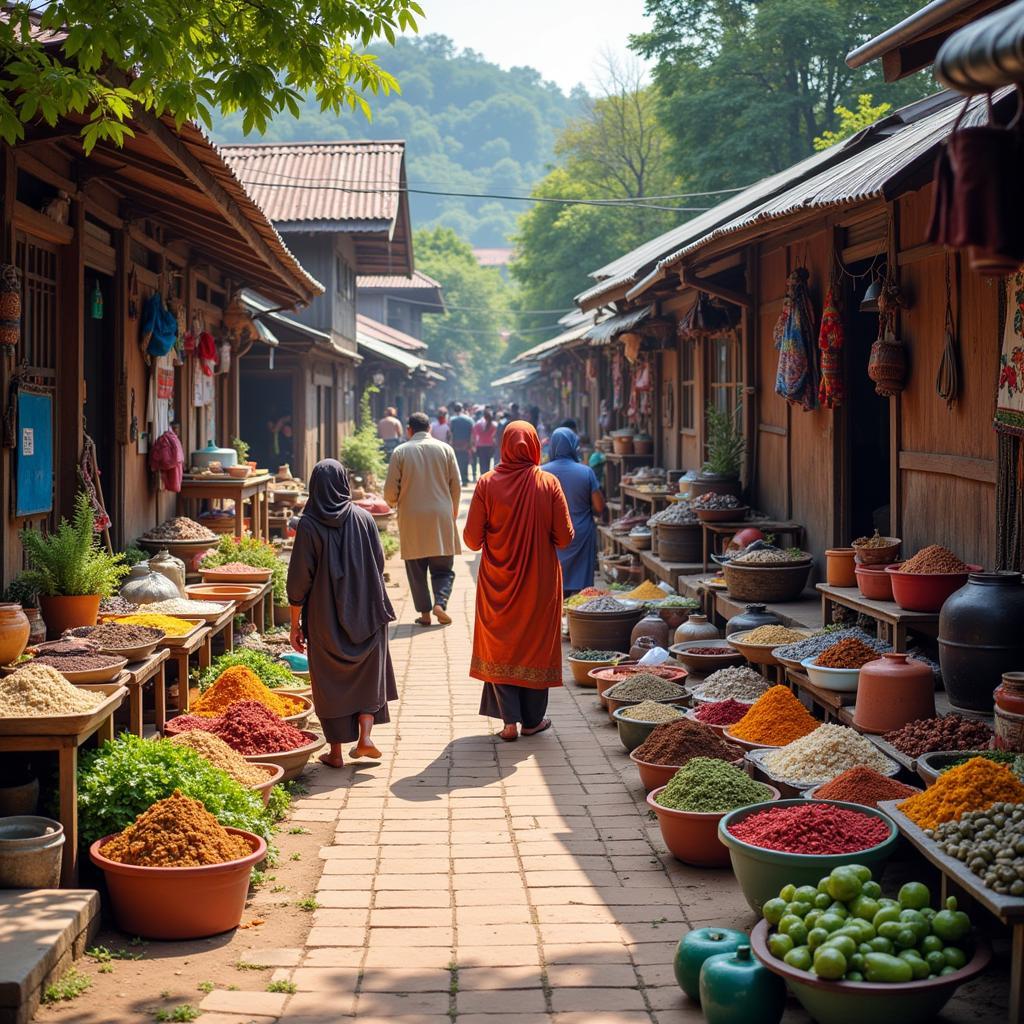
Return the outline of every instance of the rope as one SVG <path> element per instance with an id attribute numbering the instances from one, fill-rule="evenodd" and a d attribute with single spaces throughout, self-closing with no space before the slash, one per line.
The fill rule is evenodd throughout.
<path id="1" fill-rule="evenodd" d="M 936 378 L 936 391 L 939 397 L 944 400 L 948 410 L 957 402 L 960 389 L 960 375 L 957 333 L 952 312 L 952 292 L 950 268 L 950 255 L 947 251 L 945 259 L 946 306 L 945 311 L 945 338 L 944 347 Z M 957 291 L 959 296 L 959 259 L 957 265 L 958 286 Z"/>

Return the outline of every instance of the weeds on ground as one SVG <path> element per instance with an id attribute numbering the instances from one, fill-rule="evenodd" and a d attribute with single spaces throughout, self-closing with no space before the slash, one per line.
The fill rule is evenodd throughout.
<path id="1" fill-rule="evenodd" d="M 281 993 L 294 994 L 297 990 L 297 986 L 295 982 L 288 980 L 278 980 L 268 984 L 266 988 L 267 992 L 276 993 Z"/>
<path id="2" fill-rule="evenodd" d="M 301 861 L 302 857 L 301 853 L 297 852 L 291 853 L 290 860 L 293 861 Z"/>
<path id="3" fill-rule="evenodd" d="M 211 981 L 202 981 L 197 986 L 197 990 L 205 994 L 211 993 L 215 988 L 215 984 Z"/>
<path id="4" fill-rule="evenodd" d="M 310 834 L 308 829 L 301 826 L 294 826 L 288 829 L 288 835 L 306 835 Z"/>
<path id="5" fill-rule="evenodd" d="M 120 960 L 137 961 L 143 959 L 144 952 L 131 952 L 125 949 L 116 950 L 112 950 L 104 946 L 95 946 L 87 949 L 85 955 L 94 961 L 101 964 L 108 964 L 114 960 Z"/>
<path id="6" fill-rule="evenodd" d="M 299 909 L 310 912 L 314 911 L 320 908 L 320 905 L 315 896 L 309 896 L 301 899 L 296 902 L 296 905 Z"/>
<path id="7" fill-rule="evenodd" d="M 159 1022 L 174 1022 L 174 1024 L 179 1024 L 179 1022 L 190 1022 L 196 1020 L 203 1012 L 190 1004 L 182 1004 L 170 1009 L 160 1009 L 154 1012 L 154 1019 Z"/>
<path id="8" fill-rule="evenodd" d="M 260 971 L 268 969 L 268 965 L 240 960 L 235 964 L 236 969 L 242 971 Z"/>
<path id="9" fill-rule="evenodd" d="M 91 980 L 80 972 L 72 965 L 59 980 L 47 986 L 42 994 L 42 1002 L 48 1004 L 74 1000 L 91 986 Z"/>

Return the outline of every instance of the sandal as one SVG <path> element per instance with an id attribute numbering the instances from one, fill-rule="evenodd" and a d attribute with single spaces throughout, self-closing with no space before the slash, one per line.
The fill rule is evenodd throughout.
<path id="1" fill-rule="evenodd" d="M 546 718 L 536 727 L 532 729 L 522 728 L 522 736 L 532 736 L 543 732 L 551 728 L 552 724 L 551 720 Z"/>
<path id="2" fill-rule="evenodd" d="M 498 737 L 505 742 L 515 742 L 519 737 L 518 729 L 514 726 L 507 726 L 502 731 L 498 733 Z M 512 735 L 506 735 L 508 728 L 515 730 Z"/>

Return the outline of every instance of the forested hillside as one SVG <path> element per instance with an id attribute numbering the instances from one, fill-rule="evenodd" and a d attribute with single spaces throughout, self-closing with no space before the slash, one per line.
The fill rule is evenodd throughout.
<path id="1" fill-rule="evenodd" d="M 528 66 L 504 70 L 470 50 L 458 50 L 451 39 L 438 35 L 398 39 L 394 48 L 380 46 L 379 62 L 401 82 L 401 95 L 372 97 L 373 121 L 368 123 L 359 113 L 338 116 L 320 111 L 315 99 L 306 100 L 299 119 L 283 115 L 276 118 L 264 136 L 244 137 L 239 115 L 218 123 L 214 134 L 216 141 L 295 141 L 347 138 L 407 139 L 407 169 L 410 187 L 439 191 L 528 195 L 552 159 L 555 139 L 570 116 L 581 111 L 585 95 L 566 96 L 554 83 L 543 81 L 539 73 Z M 524 204 L 412 194 L 410 198 L 415 226 L 447 226 L 476 246 L 507 245 Z"/>

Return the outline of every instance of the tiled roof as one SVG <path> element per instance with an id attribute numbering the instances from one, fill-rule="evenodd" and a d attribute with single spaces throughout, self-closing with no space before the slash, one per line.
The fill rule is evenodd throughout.
<path id="1" fill-rule="evenodd" d="M 360 289 L 387 290 L 438 289 L 442 287 L 440 283 L 421 271 L 416 270 L 410 276 L 388 275 L 359 275 L 356 286 Z"/>
<path id="2" fill-rule="evenodd" d="M 357 328 L 365 334 L 399 348 L 409 351 L 425 351 L 428 346 L 420 340 L 397 329 L 362 314 L 357 314 Z"/>
<path id="3" fill-rule="evenodd" d="M 301 224 L 318 221 L 345 224 L 345 230 L 380 230 L 386 224 L 392 226 L 398 216 L 404 183 L 403 161 L 405 142 L 348 140 L 333 142 L 262 143 L 223 146 L 219 149 L 248 191 L 270 219 L 279 225 Z"/>

